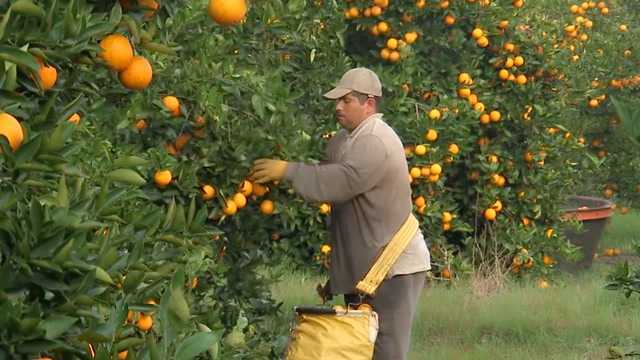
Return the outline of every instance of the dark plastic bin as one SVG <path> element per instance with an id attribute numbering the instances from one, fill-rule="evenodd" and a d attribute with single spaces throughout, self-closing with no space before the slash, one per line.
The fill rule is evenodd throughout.
<path id="1" fill-rule="evenodd" d="M 567 202 L 563 214 L 563 218 L 582 221 L 582 232 L 577 233 L 569 230 L 565 231 L 565 235 L 572 244 L 579 246 L 582 250 L 583 258 L 574 263 L 560 258 L 558 265 L 559 269 L 573 273 L 590 268 L 599 243 L 605 228 L 610 218 L 613 214 L 613 203 L 606 199 L 596 197 L 580 196 L 570 196 Z"/>

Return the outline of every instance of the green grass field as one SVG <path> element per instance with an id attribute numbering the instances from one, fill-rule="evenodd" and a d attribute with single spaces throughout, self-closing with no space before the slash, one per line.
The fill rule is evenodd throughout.
<path id="1" fill-rule="evenodd" d="M 512 283 L 497 292 L 479 297 L 472 292 L 470 280 L 459 281 L 450 286 L 434 283 L 428 285 L 422 296 L 418 313 L 414 323 L 410 360 L 433 359 L 563 359 L 606 359 L 610 345 L 640 345 L 640 301 L 636 298 L 626 299 L 621 293 L 605 290 L 606 275 L 611 269 L 610 265 L 597 262 L 592 269 L 577 276 L 560 274 L 549 289 L 538 289 L 535 284 L 523 285 Z M 274 296 L 284 303 L 283 309 L 288 312 L 294 304 L 313 304 L 318 302 L 315 292 L 315 285 L 322 280 L 312 275 L 296 273 L 288 275 L 274 287 Z M 631 241 L 640 231 L 640 217 L 636 212 L 624 216 L 616 215 L 608 227 L 600 248 L 619 247 L 626 252 L 631 252 Z"/>

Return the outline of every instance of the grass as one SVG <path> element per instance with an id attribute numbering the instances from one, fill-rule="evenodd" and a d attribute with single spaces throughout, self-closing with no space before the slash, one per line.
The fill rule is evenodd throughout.
<path id="1" fill-rule="evenodd" d="M 577 276 L 560 274 L 549 289 L 537 289 L 535 285 L 511 283 L 501 291 L 482 297 L 473 295 L 470 280 L 462 280 L 448 286 L 437 283 L 429 284 L 422 295 L 414 324 L 410 360 L 435 359 L 543 359 L 547 360 L 594 359 L 607 358 L 609 346 L 640 344 L 640 303 L 637 298 L 626 299 L 622 294 L 604 289 L 606 275 L 611 269 L 609 265 L 597 263 L 592 269 Z M 315 285 L 322 280 L 309 274 L 289 273 L 282 281 L 274 286 L 274 297 L 284 302 L 285 311 L 297 304 L 314 304 L 319 301 L 315 293 Z M 640 217 L 636 212 L 624 216 L 616 215 L 606 231 L 601 248 L 616 246 L 631 251 L 631 241 L 640 228 Z"/>

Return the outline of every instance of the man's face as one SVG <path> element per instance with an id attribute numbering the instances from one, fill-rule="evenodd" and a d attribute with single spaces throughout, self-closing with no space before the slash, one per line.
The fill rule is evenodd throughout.
<path id="1" fill-rule="evenodd" d="M 336 117 L 341 126 L 347 130 L 352 131 L 359 125 L 361 121 L 367 118 L 372 112 L 371 100 L 366 101 L 364 104 L 361 104 L 357 97 L 351 94 L 348 94 L 336 100 Z"/>

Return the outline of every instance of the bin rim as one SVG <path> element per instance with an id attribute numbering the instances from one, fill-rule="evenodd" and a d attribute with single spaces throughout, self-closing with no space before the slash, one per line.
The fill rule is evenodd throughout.
<path id="1" fill-rule="evenodd" d="M 568 197 L 568 200 L 574 199 L 575 200 L 584 200 L 592 202 L 598 202 L 602 204 L 601 206 L 591 207 L 583 209 L 579 208 L 567 208 L 562 210 L 561 218 L 565 220 L 569 220 L 573 219 L 581 221 L 603 219 L 611 217 L 613 214 L 614 204 L 610 200 L 598 197 L 574 195 Z"/>

